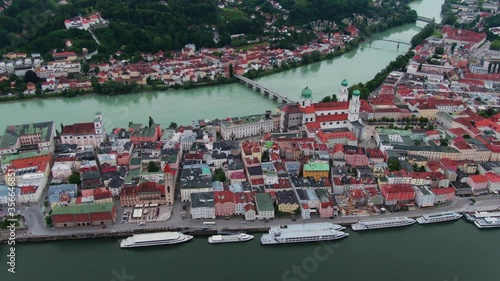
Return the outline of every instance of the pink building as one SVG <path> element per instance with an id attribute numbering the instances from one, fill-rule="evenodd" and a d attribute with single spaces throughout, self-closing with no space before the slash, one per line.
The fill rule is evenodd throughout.
<path id="1" fill-rule="evenodd" d="M 448 202 L 448 201 L 452 201 L 455 197 L 455 188 L 451 187 L 447 187 L 449 188 L 431 188 L 430 191 L 436 195 L 435 199 L 434 204 Z"/>
<path id="2" fill-rule="evenodd" d="M 366 155 L 364 150 L 362 149 L 364 148 L 358 148 L 357 146 L 355 150 L 348 149 L 344 147 L 345 152 L 344 150 L 346 164 L 350 165 L 352 167 L 367 166 L 369 162 L 368 156 Z"/>
<path id="3" fill-rule="evenodd" d="M 229 191 L 217 191 L 214 193 L 215 209 L 215 215 L 218 216 L 230 216 L 235 214 L 235 202 L 234 193 L 233 193 Z"/>
<path id="4" fill-rule="evenodd" d="M 466 183 L 471 187 L 473 194 L 477 195 L 480 194 L 488 192 L 488 179 L 486 176 L 482 175 L 472 175 L 474 176 L 470 176 L 466 179 Z"/>

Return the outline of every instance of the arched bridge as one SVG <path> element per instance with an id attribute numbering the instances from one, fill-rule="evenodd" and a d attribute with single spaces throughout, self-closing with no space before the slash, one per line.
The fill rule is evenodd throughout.
<path id="1" fill-rule="evenodd" d="M 261 93 L 261 94 L 269 97 L 269 99 L 277 100 L 278 103 L 294 103 L 294 101 L 289 98 L 288 97 L 277 92 L 273 90 L 271 90 L 265 87 L 250 79 L 240 75 L 234 75 L 235 78 L 249 87 L 250 87 Z"/>

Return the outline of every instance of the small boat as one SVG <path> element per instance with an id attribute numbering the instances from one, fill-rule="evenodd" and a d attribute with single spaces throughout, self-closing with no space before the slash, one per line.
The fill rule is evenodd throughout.
<path id="1" fill-rule="evenodd" d="M 191 240 L 194 236 L 184 234 L 179 232 L 157 232 L 159 233 L 137 234 L 122 240 L 120 244 L 121 248 L 145 247 L 150 246 L 156 246 L 163 245 L 176 244 L 186 242 Z"/>

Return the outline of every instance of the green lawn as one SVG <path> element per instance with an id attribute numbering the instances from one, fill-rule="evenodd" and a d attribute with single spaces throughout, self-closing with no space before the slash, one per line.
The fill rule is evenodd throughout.
<path id="1" fill-rule="evenodd" d="M 434 30 L 433 36 L 437 37 L 438 38 L 443 38 L 443 36 L 441 30 L 435 29 L 437 30 Z"/>
<path id="2" fill-rule="evenodd" d="M 245 19 L 247 18 L 247 15 L 243 12 L 242 11 L 233 9 L 226 8 L 224 9 L 223 9 L 225 17 L 227 20 L 231 21 Z"/>
<path id="3" fill-rule="evenodd" d="M 257 46 L 269 46 L 269 42 L 261 42 L 259 43 L 255 43 L 243 45 L 234 48 L 237 50 L 245 50 L 243 51 L 249 50 Z"/>

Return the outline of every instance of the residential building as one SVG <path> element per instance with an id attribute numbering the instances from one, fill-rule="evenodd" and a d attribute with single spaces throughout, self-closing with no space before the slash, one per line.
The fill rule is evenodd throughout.
<path id="1" fill-rule="evenodd" d="M 436 199 L 436 195 L 430 191 L 428 187 L 426 186 L 414 186 L 415 192 L 415 202 L 417 206 L 422 208 L 426 207 L 430 207 L 433 206 Z"/>
<path id="2" fill-rule="evenodd" d="M 299 206 L 300 208 L 299 202 L 295 194 L 296 193 L 291 190 L 281 190 L 276 192 L 276 202 L 278 209 L 278 211 L 283 213 L 286 214 L 294 214 L 298 212 Z"/>
<path id="3" fill-rule="evenodd" d="M 191 193 L 190 196 L 191 205 L 190 212 L 193 219 L 215 219 L 216 215 L 215 211 L 214 192 L 200 192 L 198 193 Z"/>
<path id="4" fill-rule="evenodd" d="M 474 195 L 478 195 L 483 194 L 488 192 L 488 178 L 484 175 L 473 175 L 466 178 L 466 182 L 471 188 Z"/>
<path id="5" fill-rule="evenodd" d="M 454 200 L 455 198 L 455 194 L 456 190 L 452 187 L 447 187 L 449 188 L 431 188 L 430 190 L 434 195 L 435 193 L 435 199 L 434 204 L 437 204 L 449 202 Z"/>
<path id="6" fill-rule="evenodd" d="M 157 204 L 161 205 L 166 204 L 165 195 L 165 185 L 153 182 L 144 182 L 136 186 L 126 186 L 121 189 L 120 196 L 121 207 L 131 207 L 140 204 Z"/>
<path id="7" fill-rule="evenodd" d="M 271 196 L 267 193 L 256 193 L 255 196 L 256 209 L 257 211 L 256 219 L 274 219 L 274 214 L 275 210 Z"/>
<path id="8" fill-rule="evenodd" d="M 222 136 L 224 140 L 231 140 L 238 139 L 251 136 L 262 135 L 273 131 L 273 119 L 269 110 L 266 114 L 256 115 L 241 117 L 228 118 L 222 122 L 220 127 Z"/>
<path id="9" fill-rule="evenodd" d="M 7 126 L 3 135 L 0 141 L 0 155 L 11 154 L 26 151 L 34 150 L 39 152 L 44 151 L 54 152 L 54 135 L 55 137 L 54 121 L 44 122 L 15 125 L 11 125 Z"/>
<path id="10" fill-rule="evenodd" d="M 303 176 L 304 178 L 311 177 L 318 181 L 322 179 L 323 178 L 328 178 L 330 168 L 328 162 L 322 161 L 309 161 L 308 163 L 303 166 Z"/>
<path id="11" fill-rule="evenodd" d="M 76 198 L 78 194 L 77 191 L 77 185 L 75 184 L 62 184 L 60 185 L 53 185 L 49 186 L 48 193 L 48 200 L 51 207 L 52 208 L 53 208 L 57 205 L 65 205 L 69 204 L 72 200 Z"/>
<path id="12" fill-rule="evenodd" d="M 384 203 L 387 205 L 395 205 L 401 202 L 404 203 L 408 202 L 408 203 L 412 202 L 415 198 L 415 191 L 411 185 L 412 184 L 382 184 L 380 190 L 381 188 L 381 193 L 384 198 Z"/>

